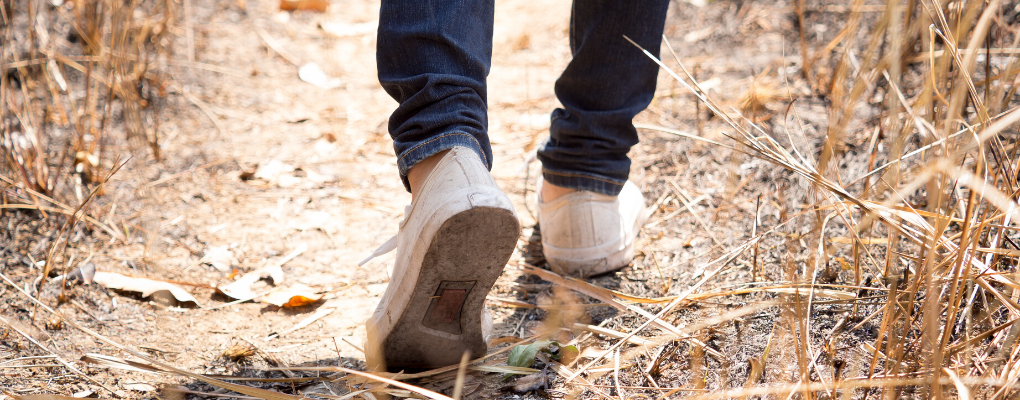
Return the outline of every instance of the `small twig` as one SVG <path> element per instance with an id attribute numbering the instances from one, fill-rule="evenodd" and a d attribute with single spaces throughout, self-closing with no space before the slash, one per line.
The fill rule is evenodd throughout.
<path id="1" fill-rule="evenodd" d="M 689 198 L 676 182 L 669 180 L 668 181 L 679 196 L 677 196 L 684 204 L 686 209 L 691 212 L 692 216 L 694 216 L 697 222 L 703 227 L 715 244 L 720 245 L 723 243 L 719 239 L 715 237 L 712 231 L 706 222 L 702 218 L 698 212 L 693 207 L 693 205 Z"/>
<path id="2" fill-rule="evenodd" d="M 594 333 L 613 338 L 620 339 L 626 338 L 629 335 L 618 331 L 607 328 L 584 324 L 576 323 L 573 326 L 574 328 Z M 637 336 L 631 336 L 627 341 L 635 345 L 646 345 L 651 344 L 654 342 Z"/>
<path id="3" fill-rule="evenodd" d="M 268 341 L 290 333 L 303 328 L 328 315 L 334 312 L 337 308 L 331 307 L 329 308 L 325 308 L 321 310 L 290 328 L 282 332 L 271 334 L 264 341 Z"/>
<path id="4" fill-rule="evenodd" d="M 71 236 L 70 232 L 74 227 L 78 220 L 77 216 L 80 211 L 83 217 L 85 214 L 84 210 L 91 202 L 100 191 L 104 188 L 106 184 L 130 159 L 130 157 L 123 162 L 116 162 L 114 167 L 109 173 L 89 194 L 73 212 L 67 222 L 63 224 L 53 244 L 48 251 L 44 267 L 41 273 L 37 289 L 41 290 L 46 281 L 48 275 L 55 263 L 54 258 L 54 254 L 65 232 L 68 233 L 68 237 Z M 63 296 L 66 286 L 65 282 L 61 282 L 61 297 Z M 67 240 L 64 240 L 64 248 L 66 251 Z"/>
<path id="5" fill-rule="evenodd" d="M 0 363 L 0 366 L 20 361 L 31 360 L 47 359 L 51 359 L 57 357 L 54 355 L 48 355 L 44 356 L 35 356 L 21 357 L 10 360 Z"/>
<path id="6" fill-rule="evenodd" d="M 192 95 L 183 88 L 183 86 L 172 80 L 166 80 L 168 85 L 194 104 L 208 116 L 220 134 L 225 134 L 226 131 L 219 118 L 206 103 Z"/>
<path id="7" fill-rule="evenodd" d="M 758 274 L 759 270 L 758 266 L 759 250 L 758 243 L 756 242 L 753 247 L 752 277 L 752 281 L 757 281 Z M 757 229 L 760 222 L 760 215 L 761 195 L 759 195 L 756 202 L 755 217 L 752 232 L 752 237 L 757 237 Z"/>
<path id="8" fill-rule="evenodd" d="M 187 51 L 188 62 L 195 62 L 195 50 L 194 29 L 192 23 L 192 11 L 191 0 L 183 0 L 184 16 Z"/>
<path id="9" fill-rule="evenodd" d="M 147 188 L 155 186 L 176 179 L 185 175 L 189 173 L 204 169 L 224 163 L 230 160 L 222 159 L 224 160 L 220 160 L 195 167 L 189 169 L 179 173 L 163 178 L 157 180 L 141 186 L 143 188 Z"/>
<path id="10" fill-rule="evenodd" d="M 342 342 L 343 341 L 354 348 L 355 349 L 364 354 L 365 353 L 364 349 L 356 345 L 345 338 L 341 338 Z M 335 337 L 334 340 L 335 342 Z"/>
<path id="11" fill-rule="evenodd" d="M 70 303 L 81 311 L 88 315 L 95 320 L 101 323 L 107 322 L 101 319 L 95 315 L 90 311 L 76 299 L 71 299 Z"/>
<path id="12" fill-rule="evenodd" d="M 300 67 L 301 63 L 280 48 L 280 46 L 266 31 L 261 28 L 256 26 L 254 29 L 256 32 L 263 40 L 269 48 L 286 61 L 295 66 Z"/>

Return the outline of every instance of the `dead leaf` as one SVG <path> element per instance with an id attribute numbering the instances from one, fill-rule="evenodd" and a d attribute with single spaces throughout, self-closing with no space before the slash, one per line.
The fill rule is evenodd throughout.
<path id="1" fill-rule="evenodd" d="M 252 285 L 263 279 L 269 279 L 273 285 L 279 285 L 283 283 L 284 277 L 282 266 L 307 250 L 307 244 L 302 242 L 289 254 L 279 259 L 270 260 L 265 267 L 260 269 L 246 274 L 229 284 L 216 288 L 219 292 L 234 299 L 253 299 L 259 295 L 252 290 Z"/>
<path id="2" fill-rule="evenodd" d="M 86 262 L 65 275 L 58 275 L 49 281 L 54 282 L 65 281 L 68 286 L 71 286 L 78 283 L 91 284 L 93 281 L 94 276 L 96 272 L 96 266 L 91 262 Z"/>
<path id="3" fill-rule="evenodd" d="M 251 286 L 261 279 L 260 271 L 257 271 L 246 274 L 229 284 L 218 287 L 217 290 L 221 293 L 231 298 L 239 300 L 242 299 L 253 299 L 259 295 L 252 290 Z"/>
<path id="4" fill-rule="evenodd" d="M 249 343 L 241 341 L 233 344 L 224 351 L 221 356 L 236 362 L 256 354 L 258 349 Z"/>
<path id="5" fill-rule="evenodd" d="M 94 278 L 94 282 L 111 289 L 141 293 L 142 297 L 152 297 L 152 300 L 166 304 L 171 304 L 175 302 L 182 303 L 193 303 L 195 306 L 199 305 L 196 299 L 188 292 L 176 285 L 166 282 L 142 278 L 135 278 L 117 273 L 107 272 L 96 272 Z"/>
<path id="6" fill-rule="evenodd" d="M 262 302 L 282 307 L 299 307 L 317 302 L 324 297 L 317 294 L 310 288 L 304 285 L 296 284 L 293 287 L 268 294 L 262 298 Z"/>
<path id="7" fill-rule="evenodd" d="M 293 172 L 296 169 L 291 165 L 287 164 L 275 159 L 271 159 L 268 163 L 264 164 L 258 166 L 254 174 L 254 179 L 263 179 L 269 181 L 274 181 L 282 174 Z"/>
<path id="8" fill-rule="evenodd" d="M 693 43 L 701 41 L 705 39 L 709 38 L 716 29 L 715 25 L 710 27 L 688 33 L 684 37 L 684 41 L 688 43 Z"/>
<path id="9" fill-rule="evenodd" d="M 254 179 L 255 177 L 256 170 L 251 170 L 243 169 L 239 175 L 239 179 L 242 181 L 248 181 Z"/>
<path id="10" fill-rule="evenodd" d="M 343 82 L 338 78 L 330 76 L 323 71 L 316 63 L 312 62 L 299 67 L 298 76 L 301 80 L 321 88 L 324 89 L 334 89 L 343 85 Z"/>
<path id="11" fill-rule="evenodd" d="M 478 396 L 472 396 L 482 388 L 482 382 L 479 380 L 472 381 L 474 382 L 467 383 L 463 386 L 461 398 L 475 398 Z"/>
<path id="12" fill-rule="evenodd" d="M 378 26 L 378 21 L 369 21 L 371 22 L 355 23 L 321 23 L 319 26 L 323 31 L 332 36 L 337 37 L 345 37 L 365 35 L 374 33 Z"/>
<path id="13" fill-rule="evenodd" d="M 488 344 L 489 347 L 494 347 L 502 344 L 509 343 L 513 344 L 514 343 L 518 343 L 524 339 L 514 336 L 503 336 L 497 338 L 491 339 Z"/>
<path id="14" fill-rule="evenodd" d="M 748 375 L 748 379 L 744 387 L 751 387 L 760 381 L 761 377 L 764 372 L 764 361 L 759 358 L 748 358 L 749 366 L 750 371 Z"/>
<path id="15" fill-rule="evenodd" d="M 151 392 L 157 390 L 154 386 L 150 384 L 141 382 L 127 382 L 122 385 L 126 390 L 130 390 L 142 392 Z"/>
<path id="16" fill-rule="evenodd" d="M 515 393 L 525 393 L 541 389 L 545 390 L 548 386 L 548 376 L 544 371 L 540 371 L 533 374 L 518 378 L 514 383 L 511 388 Z"/>
<path id="17" fill-rule="evenodd" d="M 49 319 L 45 324 L 46 329 L 51 330 L 59 330 L 63 329 L 63 320 L 59 317 L 55 315 Z"/>
<path id="18" fill-rule="evenodd" d="M 92 395 L 94 392 L 90 390 L 86 390 L 78 392 L 72 394 L 72 397 L 79 398 L 85 398 Z"/>
<path id="19" fill-rule="evenodd" d="M 207 246 L 204 256 L 200 259 L 200 263 L 204 264 L 208 264 L 212 266 L 220 272 L 230 272 L 232 267 L 238 263 L 228 245 L 224 245 L 222 246 Z"/>
<path id="20" fill-rule="evenodd" d="M 86 284 L 92 284 L 96 271 L 96 266 L 92 262 L 88 262 L 77 268 L 68 275 L 68 279 L 74 278 L 80 280 Z"/>
<path id="21" fill-rule="evenodd" d="M 739 105 L 742 112 L 746 117 L 758 121 L 762 121 L 767 120 L 770 113 L 768 106 L 780 98 L 781 91 L 772 83 L 763 79 L 753 78 L 749 87 L 741 96 L 739 100 Z"/>
<path id="22" fill-rule="evenodd" d="M 326 0 L 281 0 L 279 8 L 283 11 L 303 11 L 326 12 L 330 3 Z"/>
<path id="23" fill-rule="evenodd" d="M 259 165 L 250 179 L 245 180 L 252 183 L 274 184 L 282 188 L 289 188 L 301 183 L 302 179 L 295 176 L 298 169 L 291 165 L 282 162 L 278 160 L 272 159 L 267 163 Z"/>

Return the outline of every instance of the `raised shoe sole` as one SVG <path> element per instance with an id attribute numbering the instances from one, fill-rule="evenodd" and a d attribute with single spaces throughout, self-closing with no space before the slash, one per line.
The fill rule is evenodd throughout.
<path id="1" fill-rule="evenodd" d="M 445 221 L 435 234 L 424 256 L 418 278 L 412 289 L 410 300 L 391 326 L 376 326 L 375 334 L 382 335 L 380 349 L 387 368 L 392 371 L 440 367 L 459 363 L 463 353 L 468 350 L 473 358 L 484 356 L 487 348 L 480 321 L 486 296 L 502 272 L 516 245 L 520 229 L 518 220 L 511 210 L 495 207 L 474 207 L 456 214 Z"/>

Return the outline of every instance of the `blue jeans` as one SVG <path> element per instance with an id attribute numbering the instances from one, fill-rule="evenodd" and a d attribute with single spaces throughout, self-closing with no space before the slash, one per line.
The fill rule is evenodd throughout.
<path id="1" fill-rule="evenodd" d="M 630 163 L 627 153 L 639 140 L 631 120 L 653 100 L 658 66 L 624 38 L 624 35 L 657 56 L 669 0 L 574 0 L 570 20 L 570 42 L 573 58 L 554 86 L 555 92 L 562 106 L 551 113 L 550 139 L 537 151 L 545 179 L 554 185 L 617 196 L 628 178 Z M 400 104 L 389 119 L 388 129 L 393 139 L 401 178 L 409 189 L 406 176 L 411 167 L 430 156 L 457 146 L 473 149 L 491 170 L 493 156 L 487 133 L 487 101 L 486 78 L 490 69 L 493 27 L 493 0 L 382 0 L 377 46 L 377 60 L 379 79 L 383 87 Z"/>

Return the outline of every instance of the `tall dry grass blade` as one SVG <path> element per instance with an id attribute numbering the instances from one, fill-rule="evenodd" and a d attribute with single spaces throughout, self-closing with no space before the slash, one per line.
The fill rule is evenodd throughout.
<path id="1" fill-rule="evenodd" d="M 460 400 L 463 390 L 468 363 L 470 359 L 470 352 L 465 351 L 463 355 L 460 363 L 458 367 L 457 373 L 454 386 L 454 390 L 451 397 L 455 400 Z"/>

